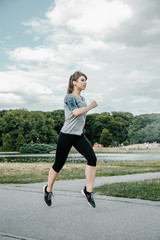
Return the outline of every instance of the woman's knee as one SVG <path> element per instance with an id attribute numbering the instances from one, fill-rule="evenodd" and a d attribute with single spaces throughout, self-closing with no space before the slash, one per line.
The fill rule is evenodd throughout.
<path id="1" fill-rule="evenodd" d="M 96 156 L 92 156 L 92 158 L 89 158 L 87 162 L 87 165 L 92 166 L 96 166 L 97 160 Z"/>
<path id="2" fill-rule="evenodd" d="M 55 172 L 59 173 L 63 166 L 64 165 L 61 165 L 54 163 L 52 167 L 52 168 Z"/>

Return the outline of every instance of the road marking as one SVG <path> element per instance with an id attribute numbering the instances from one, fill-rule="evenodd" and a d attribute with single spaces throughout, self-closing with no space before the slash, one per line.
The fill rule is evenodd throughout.
<path id="1" fill-rule="evenodd" d="M 0 237 L 5 237 L 12 238 L 20 240 L 35 240 L 37 239 L 28 238 L 21 236 L 11 234 L 7 233 L 4 233 L 0 232 Z"/>

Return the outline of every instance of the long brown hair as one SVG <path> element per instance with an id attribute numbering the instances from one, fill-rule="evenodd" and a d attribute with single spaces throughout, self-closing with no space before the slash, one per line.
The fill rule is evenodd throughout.
<path id="1" fill-rule="evenodd" d="M 76 71 L 73 75 L 70 76 L 69 81 L 67 92 L 68 94 L 73 92 L 74 86 L 73 81 L 77 81 L 80 76 L 84 76 L 86 79 L 87 81 L 87 76 L 81 72 L 80 71 Z"/>

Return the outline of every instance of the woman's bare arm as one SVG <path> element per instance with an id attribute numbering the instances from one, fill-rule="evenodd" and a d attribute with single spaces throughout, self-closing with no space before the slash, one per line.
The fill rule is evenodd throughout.
<path id="1" fill-rule="evenodd" d="M 85 107 L 78 108 L 73 110 L 72 112 L 74 116 L 78 116 L 88 112 L 90 110 L 96 107 L 97 106 L 98 106 L 97 102 L 96 101 L 92 101 L 94 102 L 91 102 L 91 104 Z"/>

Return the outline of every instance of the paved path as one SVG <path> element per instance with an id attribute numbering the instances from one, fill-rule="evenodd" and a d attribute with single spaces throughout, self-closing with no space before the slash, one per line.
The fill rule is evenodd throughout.
<path id="1" fill-rule="evenodd" d="M 0 185 L 0 240 L 11 240 L 15 239 L 34 240 L 98 240 L 160 240 L 160 202 L 132 199 L 101 196 L 95 194 L 96 208 L 94 209 L 89 206 L 80 192 L 81 188 L 85 185 L 85 179 L 80 180 L 56 181 L 54 188 L 53 206 L 48 207 L 44 204 L 42 190 L 44 183 L 28 184 L 8 184 Z M 96 178 L 95 183 L 95 187 L 106 183 L 142 180 L 154 178 L 160 178 L 160 173 L 149 173 L 145 174 L 137 174 L 121 176 Z"/>

